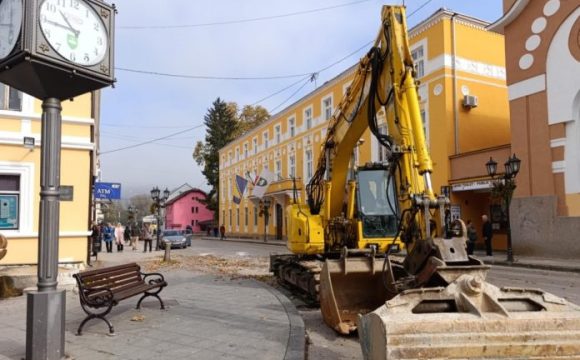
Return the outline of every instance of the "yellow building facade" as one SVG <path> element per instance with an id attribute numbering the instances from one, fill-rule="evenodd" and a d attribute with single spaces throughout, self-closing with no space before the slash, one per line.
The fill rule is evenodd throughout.
<path id="1" fill-rule="evenodd" d="M 0 261 L 0 265 L 36 264 L 38 253 L 41 159 L 41 101 L 0 83 L 0 206 L 0 231 L 8 240 L 7 255 Z M 91 210 L 91 189 L 94 164 L 95 134 L 95 113 L 98 113 L 98 95 L 86 94 L 71 101 L 63 102 L 61 169 L 60 184 L 72 191 L 72 200 L 61 200 L 60 207 L 59 263 L 83 263 L 87 261 L 87 250 Z M 24 145 L 24 138 L 28 140 L 34 138 L 34 145 Z"/>
<path id="2" fill-rule="evenodd" d="M 508 153 L 510 148 L 509 109 L 505 74 L 504 45 L 502 35 L 484 30 L 488 23 L 471 17 L 441 9 L 409 31 L 410 44 L 420 82 L 419 93 L 426 134 L 434 164 L 433 184 L 436 191 L 450 191 L 454 212 L 463 218 L 472 218 L 478 225 L 481 214 L 490 212 L 489 195 L 491 184 L 485 173 L 485 159 Z M 328 121 L 351 82 L 357 65 L 355 65 L 273 116 L 265 123 L 240 137 L 220 150 L 220 222 L 232 236 L 263 237 L 266 233 L 269 238 L 285 239 L 286 233 L 284 208 L 294 200 L 292 176 L 297 178 L 298 197 L 304 202 L 305 187 L 315 170 L 322 144 L 325 138 Z M 263 198 L 253 197 L 250 185 L 239 205 L 232 201 L 236 175 L 250 179 L 261 173 L 264 168 L 275 174 L 276 179 L 268 188 Z M 371 161 L 382 161 L 383 151 L 368 129 L 362 137 L 354 156 L 359 165 Z M 269 214 L 268 226 L 265 226 L 265 203 Z"/>

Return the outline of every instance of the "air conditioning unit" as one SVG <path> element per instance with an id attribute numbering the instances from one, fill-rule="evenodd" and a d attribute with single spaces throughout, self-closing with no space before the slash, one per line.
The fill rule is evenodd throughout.
<path id="1" fill-rule="evenodd" d="M 463 99 L 463 106 L 467 108 L 473 108 L 478 106 L 478 100 L 477 96 L 467 95 L 465 95 Z"/>

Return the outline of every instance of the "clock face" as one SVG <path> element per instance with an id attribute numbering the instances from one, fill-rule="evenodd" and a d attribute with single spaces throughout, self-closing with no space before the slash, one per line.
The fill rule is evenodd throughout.
<path id="1" fill-rule="evenodd" d="M 106 29 L 100 17 L 90 4 L 82 0 L 45 0 L 41 3 L 39 15 L 40 27 L 46 39 L 55 51 L 68 61 L 83 66 L 93 66 L 104 60 L 108 47 L 108 38 Z"/>
<path id="2" fill-rule="evenodd" d="M 18 39 L 22 23 L 22 18 L 23 14 L 22 7 L 22 0 L 0 0 L 0 59 L 5 58 L 13 49 Z"/>

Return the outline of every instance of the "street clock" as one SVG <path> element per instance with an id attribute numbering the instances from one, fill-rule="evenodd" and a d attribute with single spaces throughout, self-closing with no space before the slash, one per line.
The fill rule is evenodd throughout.
<path id="1" fill-rule="evenodd" d="M 114 57 L 113 44 L 115 7 L 96 0 L 0 0 L 0 82 L 6 84 L 40 99 L 53 98 L 64 100 L 111 85 L 114 81 L 113 63 Z"/>

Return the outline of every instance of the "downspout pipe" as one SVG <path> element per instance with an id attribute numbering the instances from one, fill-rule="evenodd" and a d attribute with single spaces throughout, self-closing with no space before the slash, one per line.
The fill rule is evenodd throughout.
<path id="1" fill-rule="evenodd" d="M 454 130 L 454 147 L 455 155 L 458 155 L 460 152 L 459 139 L 459 119 L 457 99 L 457 81 L 456 58 L 456 45 L 455 22 L 455 16 L 458 14 L 454 12 L 451 17 L 451 30 L 452 52 L 452 89 L 453 93 L 452 96 L 453 108 Z"/>

